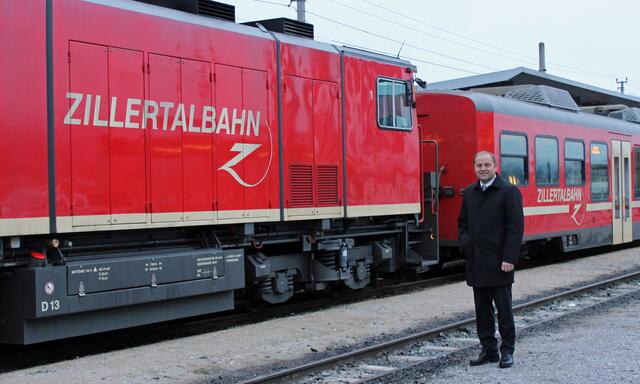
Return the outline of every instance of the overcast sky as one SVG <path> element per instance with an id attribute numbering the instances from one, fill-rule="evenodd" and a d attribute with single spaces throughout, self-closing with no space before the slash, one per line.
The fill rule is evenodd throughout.
<path id="1" fill-rule="evenodd" d="M 418 76 L 429 83 L 523 66 L 538 70 L 538 43 L 542 41 L 546 44 L 547 73 L 615 91 L 618 85 L 615 80 L 629 80 L 625 85 L 625 93 L 640 96 L 640 46 L 636 34 L 640 12 L 640 0 L 546 0 L 530 1 L 508 0 L 422 0 L 306 0 L 307 22 L 314 24 L 316 40 L 342 45 L 347 45 L 396 55 L 405 41 L 400 56 L 413 62 L 418 68 Z M 236 6 L 236 21 L 240 22 L 279 17 L 296 18 L 295 2 L 288 8 L 289 0 L 217 0 Z"/>

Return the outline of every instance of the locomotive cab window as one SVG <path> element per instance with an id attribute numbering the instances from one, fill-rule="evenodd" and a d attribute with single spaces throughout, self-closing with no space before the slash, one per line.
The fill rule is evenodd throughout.
<path id="1" fill-rule="evenodd" d="M 590 159 L 591 167 L 590 165 L 591 185 L 591 201 L 607 201 L 609 198 L 609 186 L 608 163 L 608 149 L 606 144 L 602 143 L 591 143 L 590 150 Z"/>
<path id="2" fill-rule="evenodd" d="M 404 81 L 379 78 L 377 81 L 377 120 L 380 127 L 393 129 L 406 130 L 411 130 L 412 126 L 411 116 L 412 112 L 411 103 L 411 87 Z"/>
<path id="3" fill-rule="evenodd" d="M 535 141 L 536 185 L 557 185 L 559 181 L 558 142 L 556 138 L 548 137 L 536 137 Z"/>
<path id="4" fill-rule="evenodd" d="M 500 139 L 500 158 L 501 176 L 506 180 L 515 185 L 526 185 L 528 182 L 528 161 L 527 138 L 524 134 L 520 134 L 502 133 Z"/>
<path id="5" fill-rule="evenodd" d="M 583 185 L 585 180 L 585 165 L 584 142 L 573 140 L 566 140 L 564 152 L 565 156 L 565 181 L 566 185 L 571 186 Z"/>

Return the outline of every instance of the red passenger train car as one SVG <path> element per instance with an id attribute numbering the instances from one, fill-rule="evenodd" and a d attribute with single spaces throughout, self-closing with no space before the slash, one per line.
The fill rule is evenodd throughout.
<path id="1" fill-rule="evenodd" d="M 421 152 L 413 88 L 415 67 L 405 60 L 317 42 L 310 36 L 292 36 L 289 31 L 308 31 L 310 26 L 284 19 L 244 25 L 218 19 L 234 12 L 232 7 L 206 0 L 176 2 L 112 0 L 9 0 L 0 2 L 0 39 L 4 52 L 0 60 L 0 151 L 3 179 L 0 188 L 0 342 L 26 344 L 231 309 L 239 297 L 281 303 L 296 292 L 338 285 L 361 289 L 380 273 L 407 269 L 422 270 L 437 261 L 434 219 L 422 213 L 424 180 L 419 157 Z M 178 10 L 157 5 L 177 3 Z"/>
<path id="2" fill-rule="evenodd" d="M 567 92 L 544 86 L 523 86 L 508 88 L 485 89 L 486 93 L 453 91 L 420 92 L 417 97 L 418 120 L 422 128 L 423 138 L 437 141 L 439 148 L 439 169 L 441 198 L 439 206 L 440 228 L 440 245 L 450 253 L 454 251 L 457 243 L 457 220 L 463 188 L 475 179 L 472 162 L 474 153 L 485 150 L 495 153 L 499 163 L 498 173 L 507 180 L 519 186 L 523 196 L 526 250 L 533 253 L 550 244 L 564 251 L 630 242 L 640 238 L 640 128 L 637 109 L 631 108 L 614 112 L 608 116 L 582 112 Z M 427 152 L 424 161 L 425 168 L 434 171 L 433 159 Z M 637 116 L 626 120 L 613 117 Z"/>

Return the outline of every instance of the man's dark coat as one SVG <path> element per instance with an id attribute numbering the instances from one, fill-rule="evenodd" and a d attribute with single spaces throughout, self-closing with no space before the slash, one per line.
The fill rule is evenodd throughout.
<path id="1" fill-rule="evenodd" d="M 514 280 L 514 272 L 501 272 L 501 262 L 507 262 L 515 265 L 518 261 L 524 230 L 524 220 L 521 194 L 518 188 L 496 175 L 494 182 L 483 192 L 479 181 L 465 188 L 462 205 L 458 221 L 458 231 L 460 248 L 466 259 L 466 280 L 468 285 L 475 287 L 488 287 L 512 284 Z"/>

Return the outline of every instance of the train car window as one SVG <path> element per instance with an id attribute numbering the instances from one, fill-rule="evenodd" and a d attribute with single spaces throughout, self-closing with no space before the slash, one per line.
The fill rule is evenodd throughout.
<path id="1" fill-rule="evenodd" d="M 609 198 L 609 186 L 608 163 L 608 149 L 606 144 L 602 143 L 591 143 L 590 157 L 591 191 L 591 201 L 607 201 Z"/>
<path id="2" fill-rule="evenodd" d="M 526 185 L 528 182 L 528 162 L 527 139 L 525 135 L 521 134 L 502 133 L 500 139 L 500 171 L 503 178 L 516 185 Z"/>
<path id="3" fill-rule="evenodd" d="M 377 81 L 377 117 L 378 125 L 383 128 L 406 130 L 412 130 L 412 109 L 409 101 L 412 99 L 408 93 L 411 89 L 405 81 L 380 78 Z"/>
<path id="4" fill-rule="evenodd" d="M 535 142 L 536 184 L 539 185 L 558 185 L 559 180 L 558 142 L 556 138 L 544 137 L 536 137 Z"/>
<path id="5" fill-rule="evenodd" d="M 566 185 L 576 186 L 577 185 L 583 185 L 585 181 L 585 164 L 584 143 L 580 141 L 566 140 L 565 143 L 565 179 Z"/>
<path id="6" fill-rule="evenodd" d="M 633 157 L 634 165 L 634 195 L 636 199 L 640 198 L 640 147 L 635 146 L 637 147 L 634 147 L 634 159 Z"/>

